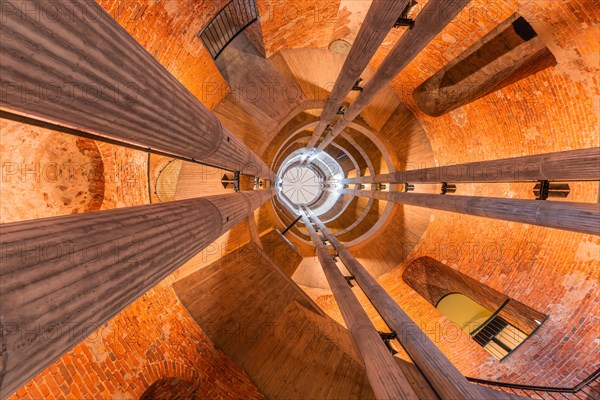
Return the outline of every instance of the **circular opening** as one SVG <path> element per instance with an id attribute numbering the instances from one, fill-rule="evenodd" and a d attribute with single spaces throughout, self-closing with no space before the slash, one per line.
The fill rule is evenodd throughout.
<path id="1" fill-rule="evenodd" d="M 349 54 L 350 50 L 352 46 L 350 43 L 345 40 L 341 39 L 337 39 L 337 40 L 332 41 L 329 46 L 329 51 L 340 53 L 345 55 Z"/>
<path id="2" fill-rule="evenodd" d="M 331 209 L 339 198 L 340 194 L 332 190 L 332 182 L 343 178 L 344 174 L 338 162 L 325 152 L 312 150 L 308 151 L 302 149 L 294 152 L 285 159 L 279 168 L 276 183 L 278 199 L 292 214 L 298 215 L 301 206 L 305 206 L 312 210 L 317 216 L 321 215 Z"/>
<path id="3" fill-rule="evenodd" d="M 288 169 L 282 177 L 281 191 L 290 201 L 294 205 L 302 205 L 309 204 L 315 200 L 321 194 L 322 188 L 322 182 L 318 175 L 313 170 L 307 166 L 296 166 Z"/>

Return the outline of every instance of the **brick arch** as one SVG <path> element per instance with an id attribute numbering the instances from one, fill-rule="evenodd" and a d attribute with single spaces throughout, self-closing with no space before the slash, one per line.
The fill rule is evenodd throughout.
<path id="1" fill-rule="evenodd" d="M 180 400 L 195 399 L 199 397 L 199 387 L 190 381 L 181 379 L 177 377 L 173 377 L 169 378 L 162 378 L 157 380 L 151 385 L 144 392 L 140 397 L 140 400 L 171 400 L 176 399 Z"/>
<path id="2" fill-rule="evenodd" d="M 154 385 L 160 381 L 172 381 L 177 380 L 181 382 L 185 382 L 196 387 L 200 387 L 204 383 L 200 374 L 197 368 L 190 364 L 179 360 L 168 360 L 164 359 L 158 361 L 147 363 L 142 367 L 136 375 L 136 379 L 144 383 L 145 390 L 141 398 L 143 398 L 144 394 Z M 170 383 L 175 384 L 175 382 Z"/>

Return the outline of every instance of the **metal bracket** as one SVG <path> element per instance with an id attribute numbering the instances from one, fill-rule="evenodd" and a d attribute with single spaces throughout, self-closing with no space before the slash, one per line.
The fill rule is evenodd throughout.
<path id="1" fill-rule="evenodd" d="M 378 331 L 379 334 L 382 339 L 382 340 L 386 341 L 395 340 L 397 337 L 397 333 L 394 331 L 388 333 L 384 332 Z"/>
<path id="2" fill-rule="evenodd" d="M 358 186 L 359 190 L 361 190 L 365 189 L 365 185 L 363 184 L 359 184 Z"/>
<path id="3" fill-rule="evenodd" d="M 354 286 L 351 281 L 356 279 L 354 275 L 349 275 L 351 276 L 344 276 L 344 277 L 348 284 L 351 288 L 354 287 Z"/>
<path id="4" fill-rule="evenodd" d="M 336 113 L 336 115 L 344 115 L 346 111 L 347 107 L 344 105 L 342 105 L 342 107 L 341 105 Z"/>
<path id="5" fill-rule="evenodd" d="M 263 180 L 258 177 L 255 177 L 254 184 L 254 189 L 257 190 L 264 187 L 264 188 L 271 187 L 271 181 L 269 180 Z"/>
<path id="6" fill-rule="evenodd" d="M 397 28 L 403 26 L 408 26 L 410 30 L 411 29 L 414 27 L 414 19 L 400 17 L 397 20 L 394 24 L 394 28 Z"/>
<path id="7" fill-rule="evenodd" d="M 239 183 L 239 179 L 240 175 L 239 171 L 235 171 L 233 177 L 231 177 L 226 174 L 224 174 L 221 180 L 221 182 L 224 188 L 228 189 L 231 185 L 236 193 L 240 191 Z"/>
<path id="8" fill-rule="evenodd" d="M 408 183 L 404 183 L 404 192 L 409 192 L 414 191 L 415 187 L 414 185 Z"/>
<path id="9" fill-rule="evenodd" d="M 538 200 L 546 200 L 549 196 L 549 181 L 545 180 L 541 180 L 543 181 L 539 181 L 539 183 L 535 185 L 533 191 L 536 196 L 537 201 Z"/>
<path id="10" fill-rule="evenodd" d="M 360 91 L 362 92 L 364 90 L 363 87 L 360 86 L 363 80 L 362 78 L 358 78 L 354 85 L 353 86 L 351 90 L 356 91 Z"/>
<path id="11" fill-rule="evenodd" d="M 324 132 L 330 132 L 332 131 L 332 127 L 331 124 L 328 124 L 324 130 Z"/>
<path id="12" fill-rule="evenodd" d="M 386 333 L 379 331 L 378 332 L 385 345 L 388 349 L 392 355 L 394 355 L 398 353 L 398 352 L 391 343 L 391 340 L 397 339 L 397 332 L 393 331 L 389 333 Z"/>
<path id="13" fill-rule="evenodd" d="M 570 193 L 570 186 L 566 183 L 551 183 L 546 180 L 542 180 L 533 187 L 533 192 L 536 196 L 536 200 L 546 200 L 550 197 L 559 198 L 566 198 Z"/>
<path id="14" fill-rule="evenodd" d="M 411 0 L 407 5 L 401 14 L 401 15 L 397 20 L 394 25 L 394 29 L 403 26 L 408 26 L 411 30 L 414 26 L 414 19 L 408 18 L 408 16 L 412 10 L 417 4 L 417 0 Z"/>
<path id="15" fill-rule="evenodd" d="M 447 182 L 442 182 L 441 191 L 441 195 L 445 195 L 448 193 L 455 193 L 456 191 L 456 185 L 452 184 L 448 184 Z"/>
<path id="16" fill-rule="evenodd" d="M 386 185 L 384 184 L 379 183 L 375 184 L 375 190 L 378 191 L 384 190 L 386 189 Z"/>

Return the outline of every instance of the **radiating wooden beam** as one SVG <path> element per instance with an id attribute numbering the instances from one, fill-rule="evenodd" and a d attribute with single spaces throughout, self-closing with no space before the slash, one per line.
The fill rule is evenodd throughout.
<path id="1" fill-rule="evenodd" d="M 320 120 L 309 141 L 308 147 L 314 147 L 328 124 L 332 121 L 340 107 L 356 82 L 361 75 L 387 35 L 408 4 L 409 0 L 373 0 L 349 53 L 344 63 L 321 115 Z"/>
<path id="2" fill-rule="evenodd" d="M 344 179 L 337 181 L 342 184 L 401 183 L 438 183 L 442 182 L 463 183 L 488 182 L 522 182 L 543 180 L 568 182 L 590 180 L 600 180 L 600 147 L 573 150 L 535 155 L 450 165 L 439 167 L 423 168 L 378 175 Z"/>
<path id="3" fill-rule="evenodd" d="M 518 199 L 471 196 L 394 192 L 336 189 L 327 188 L 326 191 L 336 191 L 340 193 L 378 199 L 403 204 L 496 219 L 596 235 L 600 235 L 600 208 L 598 204 L 590 203 Z"/>
<path id="4" fill-rule="evenodd" d="M 357 349 L 365 363 L 366 373 L 374 393 L 377 399 L 419 399 L 392 355 L 385 345 L 379 334 L 373 325 L 339 269 L 310 222 L 305 210 L 301 210 L 302 219 L 307 228 L 312 241 L 315 246 L 318 257 L 339 308 Z"/>
<path id="5" fill-rule="evenodd" d="M 215 114 L 208 109 L 121 27 L 105 10 L 92 0 L 58 1 L 49 2 L 33 0 L 2 0 L 2 39 L 0 43 L 0 104 L 4 109 L 67 127 L 143 146 L 170 154 L 196 160 L 251 175 L 273 178 L 272 172 L 243 142 L 221 125 Z"/>
<path id="6" fill-rule="evenodd" d="M 441 399 L 481 399 L 481 394 L 477 387 L 469 382 L 401 308 L 396 302 L 378 283 L 363 266 L 310 210 L 309 216 L 337 251 L 342 262 L 379 313 L 390 328 L 396 332 L 400 343 Z"/>
<path id="7" fill-rule="evenodd" d="M 2 362 L 0 366 L 0 397 L 4 399 L 97 329 L 229 229 L 248 218 L 249 214 L 273 196 L 274 188 L 141 206 L 124 208 L 4 224 L 0 225 L 0 291 L 2 298 L 0 305 L 0 319 L 2 331 Z"/>
<path id="8" fill-rule="evenodd" d="M 388 86 L 391 82 L 453 19 L 471 0 L 429 0 L 415 18 L 414 27 L 405 31 L 401 37 L 383 61 L 373 76 L 369 80 L 356 100 L 349 105 L 345 113 L 333 128 L 329 135 L 319 144 L 318 148 L 323 149 L 332 142 L 337 135 L 365 109 L 382 89 Z"/>

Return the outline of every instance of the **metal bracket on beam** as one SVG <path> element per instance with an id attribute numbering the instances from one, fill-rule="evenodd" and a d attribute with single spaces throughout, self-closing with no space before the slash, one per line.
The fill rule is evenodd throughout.
<path id="1" fill-rule="evenodd" d="M 383 341 L 395 340 L 397 337 L 397 333 L 394 331 L 388 333 L 384 332 L 378 331 L 379 334 Z"/>
<path id="2" fill-rule="evenodd" d="M 375 190 L 378 191 L 384 190 L 386 189 L 386 185 L 384 184 L 379 183 L 375 184 Z"/>
<path id="3" fill-rule="evenodd" d="M 336 113 L 338 115 L 344 115 L 346 111 L 347 107 L 344 105 L 340 106 L 340 107 Z"/>
<path id="4" fill-rule="evenodd" d="M 351 90 L 356 91 L 361 91 L 361 92 L 365 89 L 361 86 L 360 86 L 363 81 L 363 79 L 359 77 L 353 86 Z"/>
<path id="5" fill-rule="evenodd" d="M 403 11 L 401 15 L 397 20 L 394 25 L 394 29 L 402 26 L 408 26 L 411 30 L 414 26 L 414 19 L 408 18 L 408 16 L 417 4 L 417 0 L 411 0 L 407 5 Z"/>
<path id="6" fill-rule="evenodd" d="M 239 192 L 240 190 L 239 183 L 239 179 L 240 175 L 239 171 L 235 171 L 232 177 L 227 175 L 228 174 L 224 174 L 221 180 L 222 186 L 226 189 L 232 186 L 235 192 Z"/>
<path id="7" fill-rule="evenodd" d="M 534 186 L 534 187 L 533 191 L 536 196 L 537 201 L 538 200 L 546 200 L 549 196 L 549 181 L 545 180 L 543 180 Z"/>
<path id="8" fill-rule="evenodd" d="M 566 183 L 551 183 L 546 180 L 542 180 L 534 186 L 533 192 L 536 196 L 536 200 L 546 200 L 550 197 L 557 198 L 565 198 L 569 195 L 570 191 L 570 186 Z"/>
<path id="9" fill-rule="evenodd" d="M 365 185 L 363 184 L 359 184 L 358 187 L 359 190 L 361 190 L 365 189 Z"/>
<path id="10" fill-rule="evenodd" d="M 404 183 L 404 192 L 409 192 L 414 191 L 415 187 L 414 185 L 408 183 Z"/>
<path id="11" fill-rule="evenodd" d="M 254 189 L 257 190 L 261 189 L 262 188 L 268 188 L 272 187 L 271 181 L 269 180 L 265 180 L 258 178 L 260 177 L 255 177 L 254 184 Z"/>
<path id="12" fill-rule="evenodd" d="M 351 276 L 346 276 L 344 277 L 350 287 L 354 287 L 354 286 L 351 281 L 356 279 L 354 275 L 349 275 Z"/>
<path id="13" fill-rule="evenodd" d="M 410 30 L 411 29 L 414 27 L 414 19 L 399 17 L 401 18 L 398 18 L 394 25 L 394 28 L 397 28 L 403 26 L 408 26 Z"/>
<path id="14" fill-rule="evenodd" d="M 397 332 L 393 331 L 389 333 L 385 333 L 380 331 L 378 331 L 379 334 L 384 343 L 392 355 L 394 355 L 398 353 L 398 352 L 394 347 L 391 342 L 391 340 L 393 340 L 397 339 Z"/>
<path id="15" fill-rule="evenodd" d="M 456 185 L 452 184 L 448 184 L 447 182 L 442 182 L 441 191 L 441 195 L 445 195 L 448 193 L 455 193 L 456 191 Z"/>

